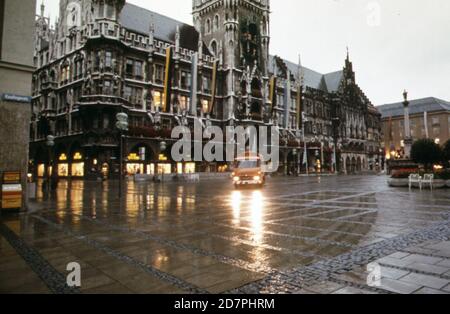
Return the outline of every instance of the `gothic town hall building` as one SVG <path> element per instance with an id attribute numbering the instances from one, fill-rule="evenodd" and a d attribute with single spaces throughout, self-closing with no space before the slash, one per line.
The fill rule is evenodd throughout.
<path id="1" fill-rule="evenodd" d="M 170 157 L 171 131 L 177 125 L 191 126 L 198 120 L 203 126 L 214 125 L 224 127 L 231 125 L 277 127 L 280 131 L 280 173 L 306 172 L 305 152 L 310 172 L 332 171 L 335 160 L 339 172 L 350 173 L 375 169 L 384 154 L 380 150 L 380 114 L 356 83 L 354 70 L 348 55 L 342 71 L 322 74 L 269 53 L 270 37 L 270 0 L 192 0 L 193 26 L 128 3 L 124 0 L 60 0 L 59 18 L 53 27 L 44 15 L 44 5 L 36 19 L 35 58 L 36 71 L 33 77 L 30 164 L 35 176 L 43 176 L 49 171 L 56 171 L 59 177 L 95 178 L 101 175 L 113 177 L 120 173 L 120 136 L 116 126 L 116 113 L 123 112 L 129 116 L 129 129 L 124 136 L 123 156 L 125 163 L 123 171 L 133 174 L 182 173 L 227 171 L 229 165 L 218 163 L 174 163 Z M 48 134 L 55 137 L 55 145 L 50 148 L 45 144 Z"/>

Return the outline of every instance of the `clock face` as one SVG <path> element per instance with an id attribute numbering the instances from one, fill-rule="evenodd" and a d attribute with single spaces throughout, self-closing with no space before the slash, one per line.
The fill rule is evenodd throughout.
<path id="1" fill-rule="evenodd" d="M 66 10 L 67 14 L 66 17 L 67 17 L 66 21 L 67 25 L 69 28 L 81 26 L 81 9 L 80 4 L 76 2 L 73 2 L 68 5 Z"/>

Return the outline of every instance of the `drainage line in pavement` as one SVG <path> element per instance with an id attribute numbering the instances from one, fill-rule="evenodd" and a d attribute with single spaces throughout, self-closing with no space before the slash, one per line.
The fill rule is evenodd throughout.
<path id="1" fill-rule="evenodd" d="M 277 272 L 277 270 L 267 266 L 263 266 L 258 263 L 251 263 L 237 258 L 229 257 L 219 254 L 201 249 L 194 246 L 183 243 L 181 243 L 158 236 L 151 235 L 144 232 L 126 227 L 122 227 L 111 224 L 107 222 L 104 222 L 98 219 L 93 219 L 84 215 L 72 214 L 68 214 L 79 217 L 92 223 L 107 227 L 108 229 L 131 234 L 143 238 L 147 240 L 156 242 L 162 245 L 171 247 L 180 250 L 188 251 L 193 254 L 214 258 L 220 262 L 226 264 L 246 270 L 254 272 L 258 272 L 267 274 Z"/>
<path id="2" fill-rule="evenodd" d="M 412 233 L 366 246 L 341 255 L 334 258 L 306 266 L 293 269 L 284 273 L 285 280 L 281 281 L 276 277 L 269 276 L 262 280 L 252 284 L 242 287 L 237 291 L 246 293 L 260 291 L 266 291 L 276 293 L 283 289 L 285 285 L 292 285 L 292 283 L 301 281 L 303 286 L 322 280 L 329 280 L 335 274 L 341 274 L 350 271 L 356 267 L 364 266 L 376 260 L 394 253 L 430 240 L 435 240 L 448 241 L 450 238 L 450 221 L 447 220 L 436 224 L 428 228 L 412 232 Z"/>
<path id="3" fill-rule="evenodd" d="M 25 242 L 4 224 L 0 224 L 0 233 L 26 262 L 29 266 L 46 285 L 52 293 L 59 294 L 76 294 L 80 293 L 79 289 L 68 287 L 66 283 L 66 277 L 59 272 L 35 249 L 26 244 Z"/>
<path id="4" fill-rule="evenodd" d="M 33 215 L 32 217 L 54 228 L 63 232 L 68 235 L 85 242 L 89 245 L 125 263 L 130 265 L 141 269 L 153 276 L 161 280 L 169 283 L 181 289 L 188 291 L 192 293 L 201 294 L 208 294 L 207 291 L 200 288 L 181 279 L 159 270 L 153 267 L 142 262 L 140 262 L 126 255 L 112 249 L 104 245 L 97 241 L 90 239 L 86 236 L 78 235 L 49 220 L 37 215 Z"/>

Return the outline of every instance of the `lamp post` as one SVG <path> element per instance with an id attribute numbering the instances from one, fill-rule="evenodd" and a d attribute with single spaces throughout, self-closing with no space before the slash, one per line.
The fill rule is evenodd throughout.
<path id="1" fill-rule="evenodd" d="M 55 137 L 52 135 L 48 135 L 46 141 L 46 145 L 48 149 L 48 165 L 46 175 L 47 173 L 47 185 L 46 189 L 47 191 L 47 195 L 50 196 L 51 186 L 52 186 L 51 177 L 53 176 L 55 169 L 53 168 L 55 168 L 53 164 L 52 149 L 53 148 L 55 144 L 54 139 L 55 141 Z M 52 173 L 50 176 L 50 166 L 52 169 Z"/>
<path id="2" fill-rule="evenodd" d="M 116 123 L 116 127 L 119 131 L 120 139 L 119 147 L 120 145 L 119 152 L 119 161 L 120 165 L 119 176 L 119 198 L 122 199 L 123 193 L 123 140 L 123 132 L 128 131 L 128 115 L 122 112 L 123 113 L 118 113 L 116 116 L 117 121 Z"/>
<path id="3" fill-rule="evenodd" d="M 298 170 L 297 157 L 298 153 L 297 149 L 294 149 L 292 153 L 293 154 L 294 166 L 294 175 L 298 175 Z"/>
<path id="4" fill-rule="evenodd" d="M 167 148 L 167 143 L 165 141 L 161 141 L 163 142 L 160 142 L 160 152 L 161 154 L 164 153 L 164 152 Z M 162 169 L 161 174 L 161 183 L 164 183 L 164 179 L 165 171 L 164 167 L 160 168 Z"/>

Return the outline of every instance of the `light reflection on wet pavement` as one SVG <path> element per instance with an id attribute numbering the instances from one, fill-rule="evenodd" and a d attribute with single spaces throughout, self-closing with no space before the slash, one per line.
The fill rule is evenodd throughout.
<path id="1" fill-rule="evenodd" d="M 161 184 L 128 182 L 126 195 L 121 202 L 118 198 L 117 182 L 105 182 L 61 181 L 52 201 L 45 201 L 40 193 L 34 208 L 39 208 L 35 212 L 18 217 L 4 216 L 2 222 L 29 250 L 31 255 L 40 257 L 51 266 L 50 273 L 47 277 L 42 272 L 49 272 L 33 265 L 33 258 L 24 259 L 24 253 L 19 253 L 4 232 L 0 234 L 0 262 L 0 292 L 62 292 L 48 284 L 48 277 L 65 274 L 68 262 L 79 262 L 82 267 L 82 285 L 79 291 L 87 293 L 222 293 L 242 287 L 272 275 L 333 258 L 360 248 L 378 243 L 420 230 L 447 219 L 450 208 L 450 195 L 445 191 L 412 191 L 387 188 L 385 176 L 353 176 L 348 177 L 273 178 L 264 189 L 234 190 L 228 180 L 207 181 L 196 184 Z M 24 274 L 25 279 L 15 282 L 14 273 Z"/>

